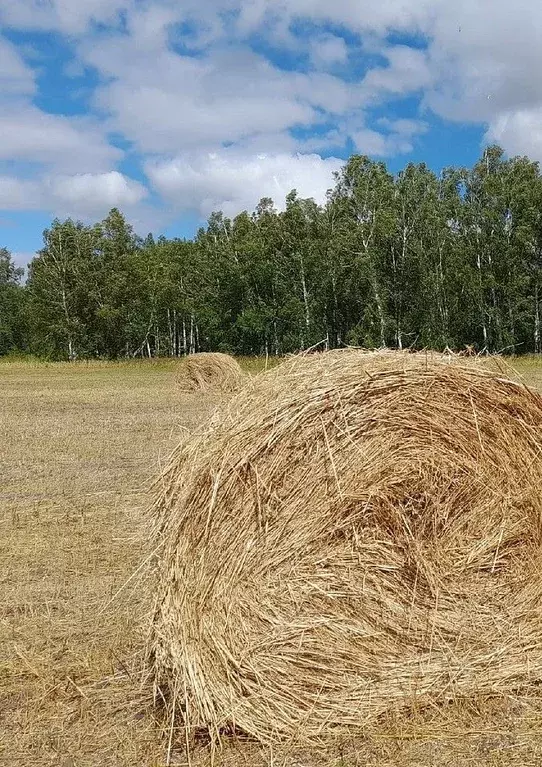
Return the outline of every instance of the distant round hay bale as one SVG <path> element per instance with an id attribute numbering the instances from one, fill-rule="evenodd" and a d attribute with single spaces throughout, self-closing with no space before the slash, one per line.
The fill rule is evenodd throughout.
<path id="1" fill-rule="evenodd" d="M 417 354 L 372 354 L 344 351 L 291 360 L 259 377 L 235 399 L 217 427 L 179 448 L 166 472 L 155 510 L 159 537 L 157 605 L 152 626 L 151 654 L 157 686 L 190 730 L 205 729 L 213 738 L 223 731 L 240 731 L 267 743 L 286 738 L 312 739 L 361 729 L 379 715 L 413 703 L 434 705 L 460 696 L 504 694 L 542 680 L 542 398 L 524 386 L 478 365 Z"/>
<path id="2" fill-rule="evenodd" d="M 239 364 L 232 356 L 222 353 L 197 353 L 184 358 L 179 365 L 176 375 L 176 381 L 178 386 L 182 391 L 195 392 L 215 391 L 220 392 L 234 392 L 240 387 L 243 379 L 243 373 Z"/>

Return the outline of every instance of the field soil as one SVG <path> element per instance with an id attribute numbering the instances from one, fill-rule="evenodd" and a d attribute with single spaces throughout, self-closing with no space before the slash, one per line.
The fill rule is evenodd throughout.
<path id="1" fill-rule="evenodd" d="M 212 753 L 202 744 L 187 755 L 180 737 L 171 732 L 152 701 L 152 689 L 142 670 L 146 620 L 152 605 L 152 584 L 142 576 L 149 547 L 144 513 L 149 503 L 149 484 L 183 434 L 201 427 L 221 400 L 216 395 L 181 395 L 175 387 L 173 362 L 55 364 L 0 361 L 0 763 L 1 767 L 149 767 L 209 764 Z M 542 697 L 525 697 L 519 692 L 509 698 L 459 700 L 436 710 L 411 711 L 387 717 L 357 740 L 333 743 L 311 754 L 293 747 L 274 751 L 235 740 L 213 755 L 215 764 L 278 767 L 329 767 L 413 765 L 542 765 Z M 542 361 L 524 360 L 515 363 L 530 384 L 542 387 Z"/>

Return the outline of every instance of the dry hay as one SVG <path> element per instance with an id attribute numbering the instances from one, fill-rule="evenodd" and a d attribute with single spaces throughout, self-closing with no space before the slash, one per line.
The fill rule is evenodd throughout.
<path id="1" fill-rule="evenodd" d="M 186 357 L 182 360 L 176 373 L 176 381 L 178 386 L 182 391 L 195 392 L 215 391 L 222 392 L 233 392 L 240 388 L 243 378 L 243 372 L 238 362 L 228 354 L 218 353 L 197 353 Z"/>
<path id="2" fill-rule="evenodd" d="M 525 387 L 479 365 L 416 354 L 367 354 L 346 350 L 293 361 L 259 377 L 235 399 L 219 426 L 179 448 L 162 479 L 163 487 L 156 508 L 160 541 L 158 594 L 152 629 L 151 654 L 157 688 L 190 732 L 204 729 L 214 738 L 224 731 L 242 732 L 266 742 L 292 738 L 307 740 L 359 730 L 380 715 L 413 704 L 434 704 L 471 695 L 504 695 L 542 680 L 542 590 L 541 581 L 542 491 L 541 474 L 542 398 Z"/>

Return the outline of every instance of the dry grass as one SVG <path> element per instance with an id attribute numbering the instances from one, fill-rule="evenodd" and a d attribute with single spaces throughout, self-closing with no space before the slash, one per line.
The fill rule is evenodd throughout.
<path id="1" fill-rule="evenodd" d="M 219 353 L 198 353 L 183 358 L 179 364 L 176 373 L 176 381 L 179 388 L 182 392 L 216 392 L 229 393 L 234 392 L 240 388 L 244 377 L 242 369 L 237 360 L 227 354 Z"/>
<path id="2" fill-rule="evenodd" d="M 155 472 L 161 459 L 181 436 L 181 426 L 190 428 L 204 419 L 213 400 L 187 396 L 180 400 L 170 385 L 171 365 L 56 364 L 47 365 L 0 364 L 0 694 L 0 764 L 14 766 L 159 765 L 163 752 L 146 693 L 140 690 L 141 649 L 140 618 L 147 608 L 144 596 L 129 585 L 108 608 L 108 602 L 138 565 L 144 549 L 139 514 L 148 501 L 145 492 L 149 475 Z"/>
<path id="3" fill-rule="evenodd" d="M 359 732 L 383 716 L 409 707 L 434 706 L 473 696 L 503 696 L 531 690 L 542 681 L 542 555 L 542 397 L 480 364 L 461 364 L 420 355 L 347 351 L 294 360 L 256 380 L 232 401 L 221 423 L 180 447 L 162 479 L 156 507 L 159 583 L 151 649 L 157 687 L 190 735 L 203 729 L 213 740 L 232 729 L 269 744 L 286 741 L 307 742 Z"/>
<path id="4" fill-rule="evenodd" d="M 195 429 L 218 402 L 212 395 L 180 397 L 170 383 L 175 363 L 125 363 L 27 364 L 0 364 L 0 750 L 1 767 L 165 767 L 169 737 L 154 720 L 147 689 L 139 686 L 143 640 L 138 624 L 148 607 L 143 589 L 133 578 L 108 607 L 108 602 L 128 580 L 141 561 L 145 545 L 142 518 L 147 502 L 146 483 L 185 428 Z M 368 764 L 376 767 L 438 765 L 505 767 L 541 764 L 542 705 L 537 695 L 491 701 L 475 698 L 435 710 L 410 712 L 409 717 L 391 716 L 358 738 L 342 740 L 320 753 L 275 750 L 240 741 L 229 742 L 216 764 L 253 767 L 351 767 Z M 542 364 L 530 362 L 524 366 L 528 379 L 542 383 Z M 209 751 L 200 746 L 192 756 L 193 767 L 208 763 Z M 172 747 L 170 764 L 187 765 L 182 747 Z M 261 364 L 250 360 L 250 368 L 255 371 Z"/>

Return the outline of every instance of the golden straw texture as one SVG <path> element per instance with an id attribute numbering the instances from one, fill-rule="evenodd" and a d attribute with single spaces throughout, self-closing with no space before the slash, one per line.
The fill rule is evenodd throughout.
<path id="1" fill-rule="evenodd" d="M 186 356 L 181 362 L 176 373 L 176 382 L 181 391 L 192 392 L 197 391 L 204 392 L 208 391 L 227 392 L 233 392 L 240 388 L 243 380 L 242 370 L 238 362 L 229 355 L 221 353 L 199 353 Z"/>
<path id="2" fill-rule="evenodd" d="M 542 680 L 542 481 L 542 398 L 525 387 L 479 365 L 418 354 L 366 353 L 350 350 L 293 359 L 255 379 L 230 405 L 217 426 L 179 447 L 162 478 L 155 508 L 158 582 L 150 651 L 157 687 L 191 733 L 204 728 L 213 738 L 232 728 L 266 742 L 288 738 L 309 740 L 362 728 L 380 714 L 414 703 L 440 703 L 458 696 L 506 693 Z"/>

